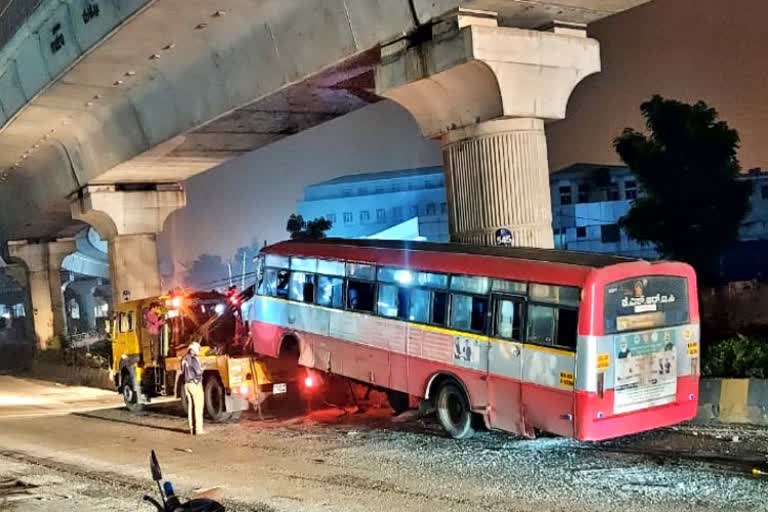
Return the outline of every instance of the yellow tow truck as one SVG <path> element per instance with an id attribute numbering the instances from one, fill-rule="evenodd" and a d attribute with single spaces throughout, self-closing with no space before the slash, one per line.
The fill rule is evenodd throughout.
<path id="1" fill-rule="evenodd" d="M 127 409 L 136 412 L 156 397 L 180 397 L 183 408 L 187 409 L 180 363 L 191 341 L 198 341 L 202 345 L 199 357 L 204 371 L 203 383 L 205 400 L 205 414 L 209 419 L 220 422 L 236 418 L 251 405 L 259 405 L 270 396 L 287 393 L 294 385 L 297 368 L 289 368 L 251 353 L 247 327 L 242 318 L 241 305 L 253 295 L 253 289 L 249 288 L 240 293 L 196 292 L 175 292 L 167 295 L 125 302 L 116 306 L 111 328 L 112 364 L 115 386 L 122 395 Z"/>

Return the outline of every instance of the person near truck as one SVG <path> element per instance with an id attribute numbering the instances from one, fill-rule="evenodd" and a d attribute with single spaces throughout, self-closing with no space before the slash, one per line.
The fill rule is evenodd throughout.
<path id="1" fill-rule="evenodd" d="M 203 370 L 199 359 L 200 343 L 194 342 L 190 344 L 187 352 L 182 360 L 182 368 L 184 380 L 184 389 L 188 407 L 188 417 L 190 432 L 191 435 L 200 435 L 205 434 L 203 423 L 204 395 L 202 381 L 203 377 Z"/>

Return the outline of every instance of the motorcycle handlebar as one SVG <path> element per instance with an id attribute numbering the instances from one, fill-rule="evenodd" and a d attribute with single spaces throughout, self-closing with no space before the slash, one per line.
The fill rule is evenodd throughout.
<path id="1" fill-rule="evenodd" d="M 157 501 L 157 500 L 152 497 L 148 495 L 144 495 L 143 500 L 148 502 L 152 504 L 158 511 L 159 512 L 165 512 L 165 510 L 164 506 Z"/>

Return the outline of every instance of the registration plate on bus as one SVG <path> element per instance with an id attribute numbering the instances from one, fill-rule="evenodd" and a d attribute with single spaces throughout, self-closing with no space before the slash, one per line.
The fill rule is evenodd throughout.
<path id="1" fill-rule="evenodd" d="M 281 383 L 277 384 L 273 384 L 273 394 L 283 394 L 287 392 L 287 384 L 285 383 Z"/>

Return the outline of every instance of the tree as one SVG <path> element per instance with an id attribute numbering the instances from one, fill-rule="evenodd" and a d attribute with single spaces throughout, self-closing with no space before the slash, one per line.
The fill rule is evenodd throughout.
<path id="1" fill-rule="evenodd" d="M 290 234 L 291 240 L 316 240 L 326 238 L 326 233 L 332 226 L 332 222 L 322 217 L 309 221 L 305 221 L 302 215 L 291 214 L 287 222 L 286 229 Z"/>
<path id="2" fill-rule="evenodd" d="M 203 254 L 191 263 L 184 265 L 186 272 L 184 278 L 184 285 L 193 288 L 202 289 L 215 287 L 218 283 L 223 282 L 227 279 L 229 272 L 228 266 L 219 255 Z"/>
<path id="3" fill-rule="evenodd" d="M 635 200 L 628 214 L 619 221 L 630 237 L 644 244 L 654 243 L 663 257 L 687 262 L 695 268 L 701 282 L 711 283 L 717 279 L 719 257 L 737 238 L 740 224 L 749 210 L 750 182 L 738 180 L 740 165 L 736 155 L 739 147 L 739 135 L 718 117 L 718 112 L 701 101 L 692 105 L 655 96 L 640 106 L 649 134 L 644 134 L 627 127 L 613 143 L 617 153 L 633 172 L 644 194 Z"/>

